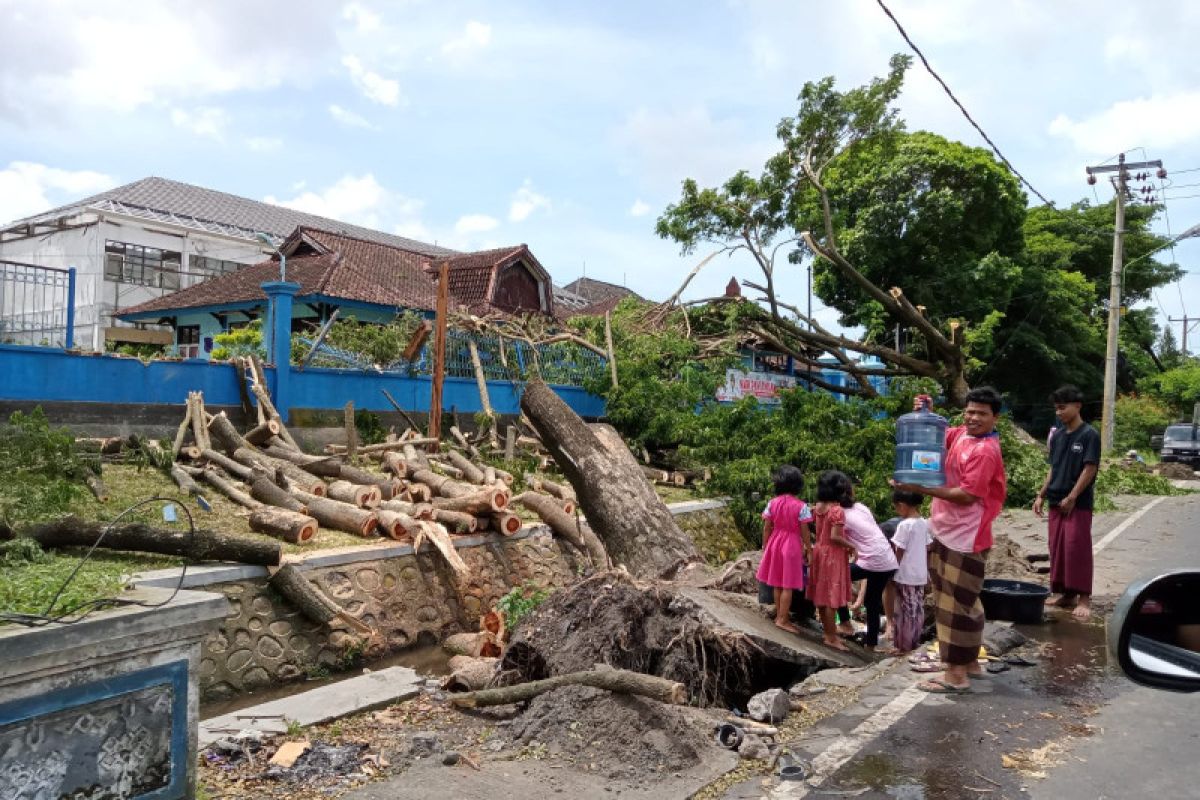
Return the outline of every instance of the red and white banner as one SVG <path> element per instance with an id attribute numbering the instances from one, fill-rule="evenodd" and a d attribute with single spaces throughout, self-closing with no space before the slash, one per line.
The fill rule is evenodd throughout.
<path id="1" fill-rule="evenodd" d="M 726 383 L 717 389 L 716 398 L 720 402 L 735 401 L 747 397 L 754 397 L 762 404 L 779 404 L 778 392 L 782 389 L 795 388 L 796 380 L 794 376 L 790 376 L 758 372 L 746 372 L 730 368 L 726 374 Z"/>

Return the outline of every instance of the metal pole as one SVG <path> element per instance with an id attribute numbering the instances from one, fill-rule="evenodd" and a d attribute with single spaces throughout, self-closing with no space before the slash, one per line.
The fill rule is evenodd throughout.
<path id="1" fill-rule="evenodd" d="M 809 322 L 809 330 L 813 331 L 812 316 L 812 278 L 813 264 L 812 259 L 809 259 L 807 267 L 807 314 Z"/>
<path id="2" fill-rule="evenodd" d="M 448 261 L 440 264 L 438 288 L 436 302 L 434 342 L 434 359 L 428 427 L 430 437 L 436 440 L 441 438 L 441 419 L 443 403 L 443 388 L 445 372 L 445 364 L 449 294 Z M 439 443 L 435 442 L 430 448 L 432 452 L 437 452 Z"/>
<path id="3" fill-rule="evenodd" d="M 77 278 L 77 271 L 75 267 L 70 267 L 68 271 L 68 290 L 66 320 L 65 348 L 70 349 L 74 347 L 75 303 L 76 282 Z"/>
<path id="4" fill-rule="evenodd" d="M 1112 452 L 1115 424 L 1114 420 L 1118 355 L 1118 341 L 1122 288 L 1121 284 L 1125 217 L 1125 197 L 1127 174 L 1125 167 L 1125 156 L 1121 153 L 1115 182 L 1116 192 L 1116 209 L 1110 293 L 1103 395 L 1103 417 L 1101 435 L 1102 453 Z"/>

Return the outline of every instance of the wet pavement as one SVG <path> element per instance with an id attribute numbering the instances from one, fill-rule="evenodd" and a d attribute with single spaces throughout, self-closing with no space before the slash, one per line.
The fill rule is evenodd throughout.
<path id="1" fill-rule="evenodd" d="M 811 782 L 748 782 L 727 793 L 728 798 L 852 797 L 921 800 L 1028 798 L 1168 798 L 1200 796 L 1200 694 L 1186 695 L 1136 687 L 1107 662 L 1103 620 L 1118 595 L 1133 578 L 1164 569 L 1200 564 L 1200 496 L 1164 498 L 1114 538 L 1105 539 L 1130 513 L 1099 516 L 1093 541 L 1102 546 L 1096 556 L 1097 613 L 1092 623 L 1081 624 L 1062 611 L 1050 611 L 1042 625 L 1018 626 L 1032 641 L 1017 650 L 1037 663 L 975 681 L 971 694 L 959 696 L 925 695 L 914 687 L 922 677 L 898 662 L 861 690 L 860 701 L 790 743 L 793 752 L 818 775 Z M 1034 553 L 1045 540 L 1037 521 L 1019 511 L 1008 525 L 1025 531 L 1024 547 Z M 1129 504 L 1130 511 L 1147 505 L 1144 498 Z"/>

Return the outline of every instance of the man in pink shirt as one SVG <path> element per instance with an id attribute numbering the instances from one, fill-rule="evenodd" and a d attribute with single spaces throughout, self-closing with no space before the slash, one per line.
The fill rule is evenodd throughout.
<path id="1" fill-rule="evenodd" d="M 987 552 L 992 545 L 992 522 L 998 516 L 1006 496 L 1006 477 L 996 424 L 1003 399 L 993 387 L 980 387 L 969 392 L 963 415 L 964 424 L 946 431 L 945 486 L 931 487 L 892 483 L 895 487 L 932 497 L 930 525 L 935 540 L 930 553 L 930 575 L 936 598 L 936 622 L 941 660 L 946 663 L 945 673 L 920 685 L 926 692 L 958 694 L 970 690 L 970 676 L 982 673 L 978 659 L 985 619 L 979 596 L 982 589 Z M 919 407 L 924 399 L 918 397 L 914 407 Z"/>

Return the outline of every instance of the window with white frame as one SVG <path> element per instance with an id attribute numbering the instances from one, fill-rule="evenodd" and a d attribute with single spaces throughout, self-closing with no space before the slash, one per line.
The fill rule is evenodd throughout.
<path id="1" fill-rule="evenodd" d="M 200 325 L 184 325 L 176 328 L 176 340 L 178 355 L 185 358 L 195 358 L 200 356 Z"/>
<path id="2" fill-rule="evenodd" d="M 192 274 L 200 276 L 204 279 L 234 272 L 245 265 L 238 262 L 205 256 L 191 255 L 189 259 L 189 270 Z"/>

